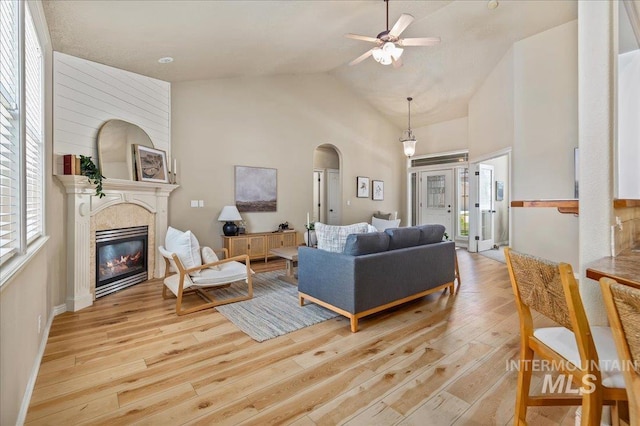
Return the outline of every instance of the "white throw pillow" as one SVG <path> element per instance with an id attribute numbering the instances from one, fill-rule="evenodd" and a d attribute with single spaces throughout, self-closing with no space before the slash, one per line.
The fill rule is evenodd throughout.
<path id="1" fill-rule="evenodd" d="M 391 228 L 395 228 L 399 227 L 400 221 L 400 219 L 393 220 L 389 220 L 379 219 L 375 217 L 372 217 L 372 224 L 378 231 L 382 232 L 387 229 Z"/>
<path id="2" fill-rule="evenodd" d="M 315 229 L 318 243 L 316 248 L 328 251 L 342 253 L 345 245 L 348 234 L 368 233 L 368 224 L 365 222 L 344 226 L 340 226 L 328 225 L 317 222 L 315 225 Z"/>
<path id="3" fill-rule="evenodd" d="M 165 249 L 176 254 L 186 269 L 188 269 L 202 265 L 199 243 L 196 237 L 189 231 L 183 232 L 169 226 L 165 240 Z M 198 275 L 199 271 L 194 272 L 190 275 Z"/>
<path id="4" fill-rule="evenodd" d="M 202 260 L 203 264 L 206 264 L 216 262 L 220 260 L 214 250 L 209 247 L 203 247 L 202 250 Z M 220 265 L 216 265 L 218 266 L 209 267 L 209 269 L 221 270 Z"/>

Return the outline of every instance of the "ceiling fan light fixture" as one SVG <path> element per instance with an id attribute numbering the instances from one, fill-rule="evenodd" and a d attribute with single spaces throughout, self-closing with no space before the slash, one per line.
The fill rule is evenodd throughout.
<path id="1" fill-rule="evenodd" d="M 384 55 L 384 54 L 381 48 L 379 47 L 377 47 L 372 50 L 372 55 L 374 59 L 377 62 L 381 62 Z"/>

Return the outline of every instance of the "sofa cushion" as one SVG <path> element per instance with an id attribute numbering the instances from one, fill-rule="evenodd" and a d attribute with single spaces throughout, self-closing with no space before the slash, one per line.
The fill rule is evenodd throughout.
<path id="1" fill-rule="evenodd" d="M 443 236 L 445 231 L 445 226 L 438 224 L 428 224 L 415 227 L 420 229 L 420 234 L 419 245 L 430 244 L 440 242 L 443 240 Z"/>
<path id="2" fill-rule="evenodd" d="M 395 228 L 399 227 L 401 219 L 392 220 L 380 219 L 373 216 L 372 219 L 372 226 L 373 226 L 378 230 L 376 231 L 382 232 L 390 228 Z"/>
<path id="3" fill-rule="evenodd" d="M 342 253 L 346 242 L 346 239 L 349 234 L 358 234 L 368 232 L 368 224 L 365 222 L 344 226 L 340 226 L 328 225 L 317 222 L 315 225 L 315 229 L 318 243 L 316 248 L 328 251 Z"/>
<path id="4" fill-rule="evenodd" d="M 415 227 L 409 227 L 405 228 L 396 228 L 386 229 L 385 232 L 389 235 L 390 239 L 389 244 L 389 250 L 394 250 L 396 249 L 410 247 L 418 245 L 419 240 L 421 234 L 419 229 Z"/>
<path id="5" fill-rule="evenodd" d="M 354 234 L 348 235 L 346 241 L 343 253 L 347 255 L 357 256 L 362 255 L 387 251 L 389 244 L 389 236 L 383 232 L 374 232 L 376 233 Z"/>
<path id="6" fill-rule="evenodd" d="M 373 213 L 373 217 L 377 218 L 378 219 L 391 220 L 392 214 L 393 213 L 384 213 L 380 211 L 378 211 Z"/>

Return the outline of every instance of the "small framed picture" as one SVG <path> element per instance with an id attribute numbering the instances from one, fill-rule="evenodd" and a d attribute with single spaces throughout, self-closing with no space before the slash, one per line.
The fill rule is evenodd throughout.
<path id="1" fill-rule="evenodd" d="M 168 173 L 166 152 L 161 150 L 156 149 L 141 145 L 134 145 L 134 150 L 136 166 L 137 180 L 142 181 L 168 183 Z"/>
<path id="2" fill-rule="evenodd" d="M 384 182 L 379 180 L 373 180 L 372 183 L 372 199 L 375 200 L 384 200 Z"/>
<path id="3" fill-rule="evenodd" d="M 357 197 L 360 198 L 368 198 L 370 189 L 369 190 L 370 182 L 368 177 L 357 176 Z"/>

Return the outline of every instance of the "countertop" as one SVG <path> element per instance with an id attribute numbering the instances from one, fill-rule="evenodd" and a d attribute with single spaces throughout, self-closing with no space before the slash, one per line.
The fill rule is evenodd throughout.
<path id="1" fill-rule="evenodd" d="M 590 279 L 598 280 L 603 277 L 608 277 L 614 279 L 620 283 L 632 286 L 640 289 L 640 251 L 628 249 L 621 252 L 617 257 L 606 257 L 587 264 L 586 275 Z"/>

